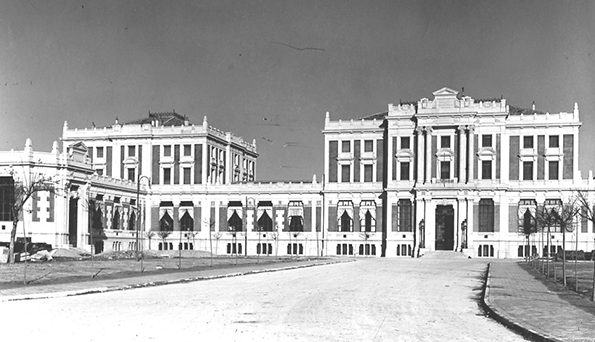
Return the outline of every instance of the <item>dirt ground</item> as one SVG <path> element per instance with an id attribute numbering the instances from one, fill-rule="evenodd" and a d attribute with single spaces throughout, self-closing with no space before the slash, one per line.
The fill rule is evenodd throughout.
<path id="1" fill-rule="evenodd" d="M 24 286 L 34 286 L 84 281 L 91 281 L 97 279 L 129 278 L 152 272 L 182 272 L 189 269 L 197 269 L 214 267 L 221 268 L 229 267 L 239 264 L 264 263 L 275 263 L 294 260 L 287 257 L 280 258 L 272 256 L 251 257 L 237 256 L 216 256 L 210 257 L 210 253 L 203 251 L 182 251 L 180 259 L 178 251 L 146 251 L 142 262 L 136 260 L 134 251 L 109 252 L 96 255 L 92 257 L 84 251 L 73 249 L 59 249 L 53 255 L 54 259 L 50 261 L 32 261 L 13 264 L 0 264 L 0 290 Z"/>
<path id="2" fill-rule="evenodd" d="M 585 296 L 590 297 L 592 292 L 593 285 L 594 267 L 593 261 L 577 261 L 571 260 L 566 262 L 566 268 L 567 288 L 577 292 Z M 547 273 L 549 265 L 549 277 L 559 283 L 562 284 L 563 273 L 562 266 L 563 266 L 561 261 L 549 261 L 549 264 L 544 262 L 542 266 L 541 260 L 532 261 L 530 265 L 536 268 L 540 271 L 544 270 L 544 274 Z M 578 281 L 578 288 L 576 285 Z"/>

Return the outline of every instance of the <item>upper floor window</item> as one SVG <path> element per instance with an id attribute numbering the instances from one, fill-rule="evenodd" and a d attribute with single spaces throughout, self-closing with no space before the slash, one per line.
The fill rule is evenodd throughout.
<path id="1" fill-rule="evenodd" d="M 400 162 L 400 180 L 408 180 L 410 179 L 409 175 L 410 169 L 410 162 Z"/>
<path id="2" fill-rule="evenodd" d="M 364 165 L 364 182 L 372 182 L 373 180 L 373 166 L 371 165 Z"/>
<path id="3" fill-rule="evenodd" d="M 523 162 L 523 180 L 533 180 L 533 162 L 531 161 L 527 161 L 529 162 Z"/>
<path id="4" fill-rule="evenodd" d="M 166 157 L 170 157 L 171 155 L 171 145 L 165 145 L 163 146 L 164 156 Z"/>
<path id="5" fill-rule="evenodd" d="M 186 144 L 188 145 L 183 145 L 183 150 L 184 156 L 191 156 L 191 145 Z"/>
<path id="6" fill-rule="evenodd" d="M 558 180 L 559 178 L 559 162 L 557 161 L 549 161 L 548 166 L 549 176 L 549 180 Z"/>
<path id="7" fill-rule="evenodd" d="M 440 179 L 447 180 L 445 179 L 450 179 L 450 161 L 441 161 L 440 164 Z"/>
<path id="8" fill-rule="evenodd" d="M 136 181 L 136 172 L 135 168 L 128 168 L 128 177 L 127 179 L 132 181 Z"/>
<path id="9" fill-rule="evenodd" d="M 401 149 L 410 149 L 410 138 L 408 137 L 401 137 Z"/>
<path id="10" fill-rule="evenodd" d="M 341 168 L 341 177 L 342 175 L 341 181 L 345 183 L 350 182 L 350 165 L 342 165 Z"/>
<path id="11" fill-rule="evenodd" d="M 549 136 L 549 147 L 552 148 L 559 148 L 559 136 L 555 135 L 557 136 Z"/>
<path id="12" fill-rule="evenodd" d="M 342 141 L 342 152 L 350 152 L 350 141 Z"/>
<path id="13" fill-rule="evenodd" d="M 489 135 L 482 135 L 482 147 L 492 147 L 492 135 L 491 135 L 487 134 Z"/>
<path id="14" fill-rule="evenodd" d="M 104 158 L 104 148 L 102 147 L 97 147 L 96 150 L 97 158 Z"/>
<path id="15" fill-rule="evenodd" d="M 523 147 L 526 148 L 534 148 L 534 140 L 533 136 L 524 136 L 523 139 Z"/>
<path id="16" fill-rule="evenodd" d="M 167 185 L 171 184 L 171 168 L 163 168 L 163 184 Z"/>
<path id="17" fill-rule="evenodd" d="M 450 148 L 450 136 L 441 136 L 440 142 L 441 142 L 440 148 Z"/>
<path id="18" fill-rule="evenodd" d="M 136 150 L 136 146 L 128 146 L 128 157 L 135 157 L 136 153 L 135 154 Z"/>
<path id="19" fill-rule="evenodd" d="M 364 152 L 373 152 L 373 141 L 371 140 L 365 140 L 364 143 Z"/>
<path id="20" fill-rule="evenodd" d="M 481 162 L 482 166 L 482 179 L 487 180 L 492 179 L 492 161 L 490 160 L 485 160 Z"/>

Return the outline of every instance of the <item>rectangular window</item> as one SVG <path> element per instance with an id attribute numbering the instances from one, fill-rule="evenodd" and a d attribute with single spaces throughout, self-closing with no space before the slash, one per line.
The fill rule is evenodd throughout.
<path id="1" fill-rule="evenodd" d="M 171 184 L 171 168 L 163 168 L 163 184 L 167 185 Z"/>
<path id="2" fill-rule="evenodd" d="M 440 138 L 441 144 L 441 148 L 450 148 L 450 136 L 441 136 L 441 140 Z"/>
<path id="3" fill-rule="evenodd" d="M 99 176 L 103 176 L 104 172 L 104 170 L 102 169 L 97 169 L 96 171 Z"/>
<path id="4" fill-rule="evenodd" d="M 483 160 L 485 161 L 482 161 L 482 179 L 487 180 L 492 179 L 492 161 L 488 160 L 488 161 Z"/>
<path id="5" fill-rule="evenodd" d="M 183 184 L 191 184 L 191 168 L 183 168 Z"/>
<path id="6" fill-rule="evenodd" d="M 482 147 L 492 147 L 492 135 L 482 135 Z"/>
<path id="7" fill-rule="evenodd" d="M 15 199 L 14 196 L 14 181 L 12 177 L 0 177 L 0 221 L 12 221 L 13 217 L 12 212 L 12 207 L 14 204 Z"/>
<path id="8" fill-rule="evenodd" d="M 184 156 L 191 156 L 191 145 L 183 145 L 183 150 Z"/>
<path id="9" fill-rule="evenodd" d="M 127 179 L 132 181 L 136 181 L 135 168 L 129 168 L 127 169 L 128 177 Z"/>
<path id="10" fill-rule="evenodd" d="M 350 152 L 350 141 L 342 141 L 342 152 Z"/>
<path id="11" fill-rule="evenodd" d="M 533 180 L 533 162 L 529 161 L 530 162 L 523 162 L 523 180 Z"/>
<path id="12" fill-rule="evenodd" d="M 373 180 L 373 176 L 372 178 L 373 172 L 373 165 L 364 165 L 364 182 L 372 182 Z"/>
<path id="13" fill-rule="evenodd" d="M 410 162 L 400 162 L 400 180 L 410 180 L 409 174 L 410 168 Z"/>
<path id="14" fill-rule="evenodd" d="M 102 147 L 97 147 L 96 150 L 97 158 L 104 158 L 104 148 Z"/>
<path id="15" fill-rule="evenodd" d="M 162 154 L 166 157 L 170 157 L 171 155 L 171 145 L 164 145 L 163 148 L 164 153 Z"/>
<path id="16" fill-rule="evenodd" d="M 365 140 L 364 143 L 364 152 L 373 152 L 373 141 L 371 140 Z"/>
<path id="17" fill-rule="evenodd" d="M 558 169 L 559 171 L 559 162 L 557 161 L 551 161 L 548 163 L 549 173 L 549 180 L 558 180 L 559 178 Z"/>
<path id="18" fill-rule="evenodd" d="M 447 180 L 445 179 L 450 179 L 450 162 L 448 161 L 444 161 L 440 162 L 440 179 Z"/>
<path id="19" fill-rule="evenodd" d="M 559 148 L 559 136 L 549 136 L 549 147 L 552 148 Z"/>
<path id="20" fill-rule="evenodd" d="M 350 165 L 342 165 L 341 168 L 341 174 L 342 176 L 341 181 L 345 183 L 350 182 Z"/>
<path id="21" fill-rule="evenodd" d="M 128 157 L 135 157 L 136 146 L 128 146 Z"/>
<path id="22" fill-rule="evenodd" d="M 479 203 L 479 232 L 494 232 L 494 203 L 492 199 L 481 199 Z"/>
<path id="23" fill-rule="evenodd" d="M 533 136 L 524 136 L 523 139 L 523 147 L 526 148 L 534 148 L 534 144 L 533 143 L 534 141 Z"/>
<path id="24" fill-rule="evenodd" d="M 408 137 L 401 137 L 401 149 L 410 149 L 410 138 Z"/>
<path id="25" fill-rule="evenodd" d="M 398 231 L 411 232 L 412 230 L 412 205 L 410 200 L 406 199 L 402 199 L 397 202 L 398 226 Z"/>

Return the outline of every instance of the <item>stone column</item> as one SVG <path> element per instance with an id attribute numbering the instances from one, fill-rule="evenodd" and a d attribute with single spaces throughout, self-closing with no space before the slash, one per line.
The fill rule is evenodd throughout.
<path id="1" fill-rule="evenodd" d="M 431 157 L 432 150 L 432 128 L 430 127 L 426 127 L 425 134 L 426 132 L 426 139 L 425 137 L 426 144 L 426 148 L 425 169 L 425 183 L 429 183 L 431 182 L 431 178 L 432 156 Z"/>
<path id="2" fill-rule="evenodd" d="M 464 126 L 459 126 L 458 128 L 460 148 L 459 151 L 459 171 L 458 180 L 460 184 L 466 182 L 466 162 L 467 158 L 466 143 L 466 130 Z"/>
<path id="3" fill-rule="evenodd" d="M 419 127 L 414 131 L 416 132 L 418 145 L 417 146 L 416 161 L 417 171 L 416 184 L 420 184 L 424 182 L 424 148 L 425 144 L 424 133 L 424 127 Z"/>
<path id="4" fill-rule="evenodd" d="M 467 182 L 472 182 L 474 179 L 474 161 L 475 157 L 474 136 L 474 127 L 472 126 L 468 126 L 469 144 L 468 158 L 469 158 L 468 166 L 469 166 L 467 174 L 468 174 Z"/>

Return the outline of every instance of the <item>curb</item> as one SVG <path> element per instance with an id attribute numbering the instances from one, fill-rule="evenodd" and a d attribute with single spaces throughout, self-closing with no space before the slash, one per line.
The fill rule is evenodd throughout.
<path id="1" fill-rule="evenodd" d="M 107 287 L 100 287 L 87 289 L 47 293 L 43 293 L 0 297 L 0 303 L 4 302 L 30 300 L 41 299 L 59 298 L 110 292 L 127 290 L 167 285 L 188 283 L 193 282 L 235 277 L 254 274 L 265 273 L 289 270 L 342 263 L 353 262 L 356 260 L 334 260 L 329 262 L 311 264 L 290 266 L 285 267 L 257 270 L 253 270 L 242 272 L 238 272 L 208 276 L 199 276 L 187 278 L 160 281 Z"/>
<path id="2" fill-rule="evenodd" d="M 487 312 L 489 317 L 497 321 L 507 327 L 519 333 L 524 337 L 528 337 L 536 341 L 561 342 L 561 340 L 548 335 L 544 335 L 534 330 L 524 326 L 513 318 L 495 308 L 490 299 L 490 293 L 491 263 L 488 263 L 488 265 L 485 276 L 481 304 L 482 308 Z"/>

